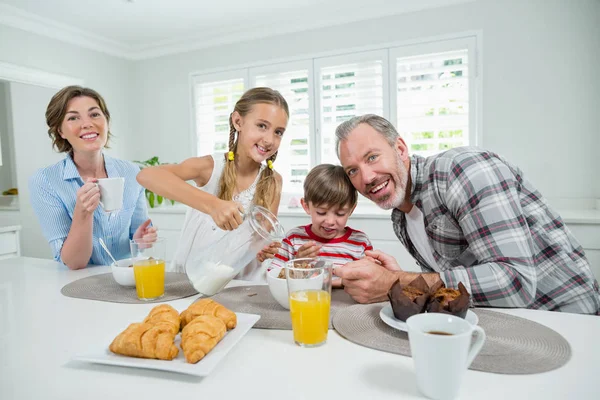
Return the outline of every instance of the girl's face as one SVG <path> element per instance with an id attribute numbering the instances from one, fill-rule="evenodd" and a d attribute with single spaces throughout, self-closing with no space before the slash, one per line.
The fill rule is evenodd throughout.
<path id="1" fill-rule="evenodd" d="M 234 126 L 239 133 L 237 149 L 238 154 L 242 154 L 258 163 L 262 163 L 276 152 L 279 147 L 288 122 L 288 117 L 284 110 L 280 106 L 266 103 L 260 103 L 254 105 L 248 114 L 242 117 L 238 112 L 234 112 L 232 119 Z"/>
<path id="2" fill-rule="evenodd" d="M 69 142 L 73 148 L 73 152 L 90 152 L 101 151 L 104 147 L 107 141 L 108 135 L 108 123 L 106 118 L 95 99 L 85 96 L 79 96 L 70 100 L 67 106 L 67 110 L 59 131 L 61 137 Z"/>

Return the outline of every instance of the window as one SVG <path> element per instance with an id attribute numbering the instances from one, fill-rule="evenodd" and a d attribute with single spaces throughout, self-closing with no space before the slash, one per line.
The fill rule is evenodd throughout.
<path id="1" fill-rule="evenodd" d="M 197 143 L 197 155 L 205 155 L 228 151 L 228 145 L 230 129 L 229 126 L 229 116 L 233 109 L 235 104 L 245 91 L 245 83 L 243 78 L 219 79 L 221 76 L 205 76 L 204 79 L 196 79 L 194 87 L 194 104 L 196 121 Z"/>
<path id="2" fill-rule="evenodd" d="M 319 147 L 318 152 L 320 156 L 319 163 L 325 163 L 340 164 L 336 154 L 335 143 L 335 129 L 341 123 L 355 116 L 371 113 L 386 116 L 388 112 L 384 111 L 384 77 L 387 71 L 385 51 L 376 51 L 353 54 L 348 56 L 322 58 L 315 60 L 315 66 L 319 79 L 317 96 L 319 103 L 317 112 L 318 116 Z"/>
<path id="3" fill-rule="evenodd" d="M 193 86 L 198 155 L 225 151 L 228 147 L 229 124 L 228 119 L 235 103 L 248 87 L 267 86 L 280 91 L 287 101 L 290 109 L 290 119 L 275 164 L 284 181 L 284 192 L 301 193 L 304 178 L 313 166 L 322 163 L 339 163 L 336 154 L 334 133 L 337 126 L 352 117 L 369 113 L 381 115 L 393 123 L 408 144 L 410 153 L 427 156 L 458 146 L 477 144 L 476 127 L 476 37 L 469 37 L 331 56 L 238 69 L 222 73 L 195 76 Z"/>
<path id="4" fill-rule="evenodd" d="M 309 80 L 310 62 L 301 63 L 290 63 L 262 68 L 254 68 L 250 70 L 253 87 L 263 86 L 270 87 L 280 92 L 287 101 L 290 113 L 290 118 L 278 152 L 278 156 L 275 163 L 276 169 L 282 176 L 285 192 L 302 192 L 302 186 L 304 179 L 311 165 L 311 131 L 310 120 L 312 99 L 309 90 Z"/>
<path id="5" fill-rule="evenodd" d="M 473 70 L 475 55 L 473 40 L 454 40 L 425 45 L 405 46 L 390 50 L 390 62 L 393 66 L 392 83 L 393 87 L 392 104 L 394 117 L 392 118 L 398 131 L 409 147 L 409 152 L 427 156 L 455 147 L 476 144 L 475 113 L 470 113 L 472 100 L 475 96 L 475 87 Z"/>

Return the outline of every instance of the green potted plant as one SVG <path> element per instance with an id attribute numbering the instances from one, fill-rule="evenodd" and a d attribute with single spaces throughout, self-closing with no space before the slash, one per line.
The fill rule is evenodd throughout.
<path id="1" fill-rule="evenodd" d="M 148 189 L 145 189 L 145 195 L 149 204 L 150 208 L 154 208 L 156 206 L 160 206 L 165 200 L 171 202 L 172 206 L 176 201 L 164 198 L 161 196 L 156 194 Z M 162 165 L 168 163 L 163 163 L 159 162 L 158 156 L 154 156 L 147 160 L 143 161 L 134 161 L 134 163 L 139 164 L 143 168 L 151 166 L 155 166 Z"/>

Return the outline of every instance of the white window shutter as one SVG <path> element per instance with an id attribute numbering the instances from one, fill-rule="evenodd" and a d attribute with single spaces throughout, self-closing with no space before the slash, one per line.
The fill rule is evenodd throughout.
<path id="1" fill-rule="evenodd" d="M 254 76 L 255 86 L 265 86 L 279 91 L 287 101 L 290 113 L 290 117 L 286 131 L 283 137 L 275 164 L 275 170 L 282 175 L 284 192 L 303 192 L 302 186 L 304 179 L 310 168 L 310 122 L 309 69 L 299 69 L 297 70 L 268 73 L 259 73 Z"/>
<path id="2" fill-rule="evenodd" d="M 218 153 L 227 151 L 228 147 L 230 127 L 229 126 L 229 117 L 234 108 L 235 104 L 244 92 L 244 78 L 204 82 L 196 82 L 194 89 L 194 94 L 197 138 L 197 153 L 199 156 Z"/>
<path id="3" fill-rule="evenodd" d="M 320 103 L 321 163 L 339 164 L 336 154 L 335 143 L 335 129 L 341 123 L 355 116 L 366 114 L 384 115 L 383 83 L 383 60 L 369 60 L 358 62 L 322 67 L 319 71 L 320 80 L 319 93 Z"/>
<path id="4" fill-rule="evenodd" d="M 468 49 L 396 58 L 396 77 L 397 129 L 408 145 L 410 152 L 426 156 L 455 147 L 469 145 L 469 86 Z"/>

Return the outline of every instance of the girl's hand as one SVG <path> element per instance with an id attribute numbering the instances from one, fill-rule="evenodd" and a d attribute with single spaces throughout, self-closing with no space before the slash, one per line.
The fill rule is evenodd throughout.
<path id="1" fill-rule="evenodd" d="M 278 252 L 278 251 L 281 246 L 281 243 L 277 242 L 273 242 L 264 248 L 257 254 L 257 258 L 260 263 L 261 261 L 261 263 L 267 259 L 273 259 Z"/>
<path id="2" fill-rule="evenodd" d="M 211 211 L 210 215 L 215 223 L 220 229 L 227 230 L 233 230 L 243 223 L 243 217 L 244 210 L 241 204 L 233 201 L 227 201 L 218 199 Z"/>
<path id="3" fill-rule="evenodd" d="M 93 214 L 97 208 L 99 204 L 100 200 L 100 191 L 96 183 L 98 179 L 94 178 L 88 178 L 83 186 L 77 190 L 76 195 L 76 201 L 75 208 L 88 214 Z"/>
<path id="4" fill-rule="evenodd" d="M 151 222 L 151 219 L 148 219 L 138 227 L 136 231 L 133 236 L 133 239 L 140 241 L 144 243 L 152 243 L 156 242 L 158 236 L 157 233 L 157 227 L 149 226 Z"/>
<path id="5" fill-rule="evenodd" d="M 294 258 L 306 258 L 317 257 L 322 246 L 313 241 L 309 241 L 301 246 L 298 250 Z"/>

